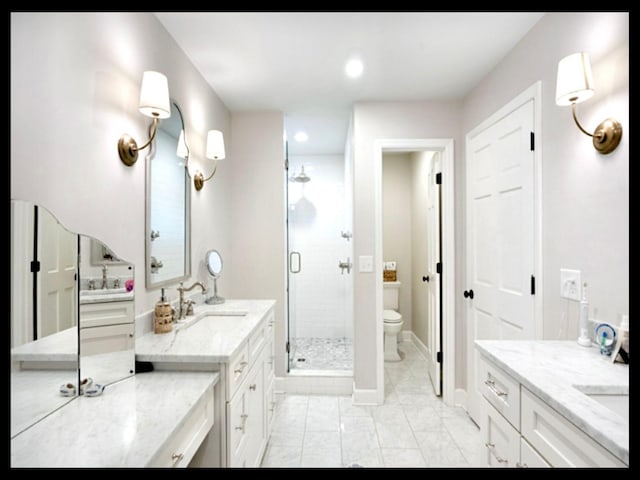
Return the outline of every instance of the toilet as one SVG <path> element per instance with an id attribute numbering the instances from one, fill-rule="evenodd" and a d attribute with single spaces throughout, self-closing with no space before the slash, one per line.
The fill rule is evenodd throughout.
<path id="1" fill-rule="evenodd" d="M 397 312 L 399 300 L 399 290 L 401 283 L 398 281 L 393 281 L 389 282 L 383 282 L 383 294 L 384 350 L 384 360 L 392 362 L 402 360 L 398 351 L 398 342 L 397 338 L 402 329 L 403 323 L 402 315 Z"/>

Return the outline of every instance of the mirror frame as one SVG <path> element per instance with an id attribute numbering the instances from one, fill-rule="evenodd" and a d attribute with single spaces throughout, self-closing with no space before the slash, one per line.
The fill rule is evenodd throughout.
<path id="1" fill-rule="evenodd" d="M 151 213 L 151 165 L 156 152 L 156 141 L 152 141 L 149 152 L 145 160 L 145 274 L 145 287 L 148 289 L 156 289 L 182 281 L 189 279 L 191 275 L 191 200 L 190 177 L 185 163 L 184 173 L 185 191 L 185 266 L 184 275 L 174 277 L 159 281 L 152 281 L 151 272 L 151 221 L 150 217 Z M 184 134 L 184 141 L 189 155 L 189 149 L 187 139 L 187 135 L 181 110 L 176 100 L 171 98 L 171 105 L 178 113 Z"/>
<path id="2" fill-rule="evenodd" d="M 214 278 L 220 278 L 222 273 L 224 264 L 222 257 L 219 252 L 215 249 L 210 249 L 212 250 L 207 251 L 205 257 L 205 263 L 208 273 Z M 216 254 L 219 260 L 220 266 L 219 272 L 215 273 L 211 270 L 210 263 L 211 265 L 210 258 L 214 254 Z"/>

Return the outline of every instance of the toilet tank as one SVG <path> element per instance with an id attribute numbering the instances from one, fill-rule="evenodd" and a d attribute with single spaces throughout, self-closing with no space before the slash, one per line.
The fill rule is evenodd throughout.
<path id="1" fill-rule="evenodd" d="M 399 289 L 402 282 L 396 281 L 394 282 L 383 282 L 383 308 L 387 309 L 398 310 L 399 293 Z"/>

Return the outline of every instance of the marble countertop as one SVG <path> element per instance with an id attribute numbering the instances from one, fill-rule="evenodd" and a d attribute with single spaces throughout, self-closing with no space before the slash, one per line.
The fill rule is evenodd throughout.
<path id="1" fill-rule="evenodd" d="M 11 349 L 11 358 L 15 361 L 45 361 L 77 362 L 78 354 L 78 331 L 77 327 L 72 327 L 56 333 Z"/>
<path id="2" fill-rule="evenodd" d="M 617 363 L 613 364 L 610 357 L 601 356 L 597 347 L 584 348 L 573 341 L 544 341 L 476 340 L 476 346 L 480 353 L 511 375 L 523 385 L 546 402 L 558 412 L 625 463 L 629 465 L 629 421 L 586 395 L 584 391 L 592 394 L 629 394 L 629 365 Z"/>
<path id="3" fill-rule="evenodd" d="M 184 325 L 175 325 L 171 332 L 160 334 L 150 332 L 136 338 L 136 359 L 140 361 L 161 362 L 226 363 L 256 328 L 266 314 L 275 304 L 275 300 L 228 300 L 224 303 L 217 305 L 198 304 L 194 306 L 194 315 L 188 318 Z"/>
<path id="4" fill-rule="evenodd" d="M 11 440 L 11 467 L 145 467 L 182 424 L 198 401 L 211 385 L 218 382 L 219 374 L 208 372 L 153 372 L 139 374 L 108 386 L 102 395 L 97 397 L 78 397 Z"/>

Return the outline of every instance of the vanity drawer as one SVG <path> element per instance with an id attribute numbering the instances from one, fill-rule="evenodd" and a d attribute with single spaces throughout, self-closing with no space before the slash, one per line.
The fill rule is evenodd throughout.
<path id="1" fill-rule="evenodd" d="M 149 467 L 170 468 L 183 468 L 187 466 L 196 452 L 213 425 L 214 421 L 214 402 L 213 385 L 211 385 L 196 404 L 184 422 L 152 459 L 147 466 Z"/>
<path id="2" fill-rule="evenodd" d="M 503 468 L 516 466 L 520 459 L 520 434 L 492 405 L 485 401 L 484 403 L 483 424 L 483 437 L 484 445 L 486 449 L 485 453 L 486 465 L 490 467 L 496 467 Z"/>
<path id="3" fill-rule="evenodd" d="M 80 328 L 130 323 L 134 323 L 134 310 L 132 301 L 125 301 L 121 302 L 109 302 L 85 304 L 80 304 Z"/>
<path id="4" fill-rule="evenodd" d="M 113 325 L 80 329 L 80 341 L 82 356 L 99 354 L 119 351 L 134 350 L 134 323 Z"/>
<path id="5" fill-rule="evenodd" d="M 549 468 L 551 467 L 545 460 L 525 439 L 521 437 L 520 443 L 521 449 L 520 461 L 517 466 L 520 468 Z"/>
<path id="6" fill-rule="evenodd" d="M 250 363 L 252 364 L 259 358 L 259 354 L 265 343 L 266 338 L 265 335 L 265 324 L 263 321 L 258 327 L 251 335 L 248 342 L 249 353 Z"/>
<path id="7" fill-rule="evenodd" d="M 501 369 L 481 356 L 478 371 L 478 389 L 483 395 L 516 429 L 520 430 L 520 384 L 516 380 Z"/>
<path id="8" fill-rule="evenodd" d="M 530 391 L 522 387 L 522 434 L 527 440 L 546 460 L 552 467 L 625 467 L 627 466 L 590 437 Z"/>
<path id="9" fill-rule="evenodd" d="M 246 462 L 244 452 L 247 442 L 248 396 L 249 389 L 245 388 L 235 396 L 232 401 L 227 403 L 227 415 L 228 445 L 229 467 L 244 467 Z"/>
<path id="10" fill-rule="evenodd" d="M 239 386 L 247 375 L 249 370 L 249 351 L 247 343 L 244 343 L 240 349 L 231 359 L 229 363 L 228 380 L 228 391 L 227 398 L 232 398 Z"/>

